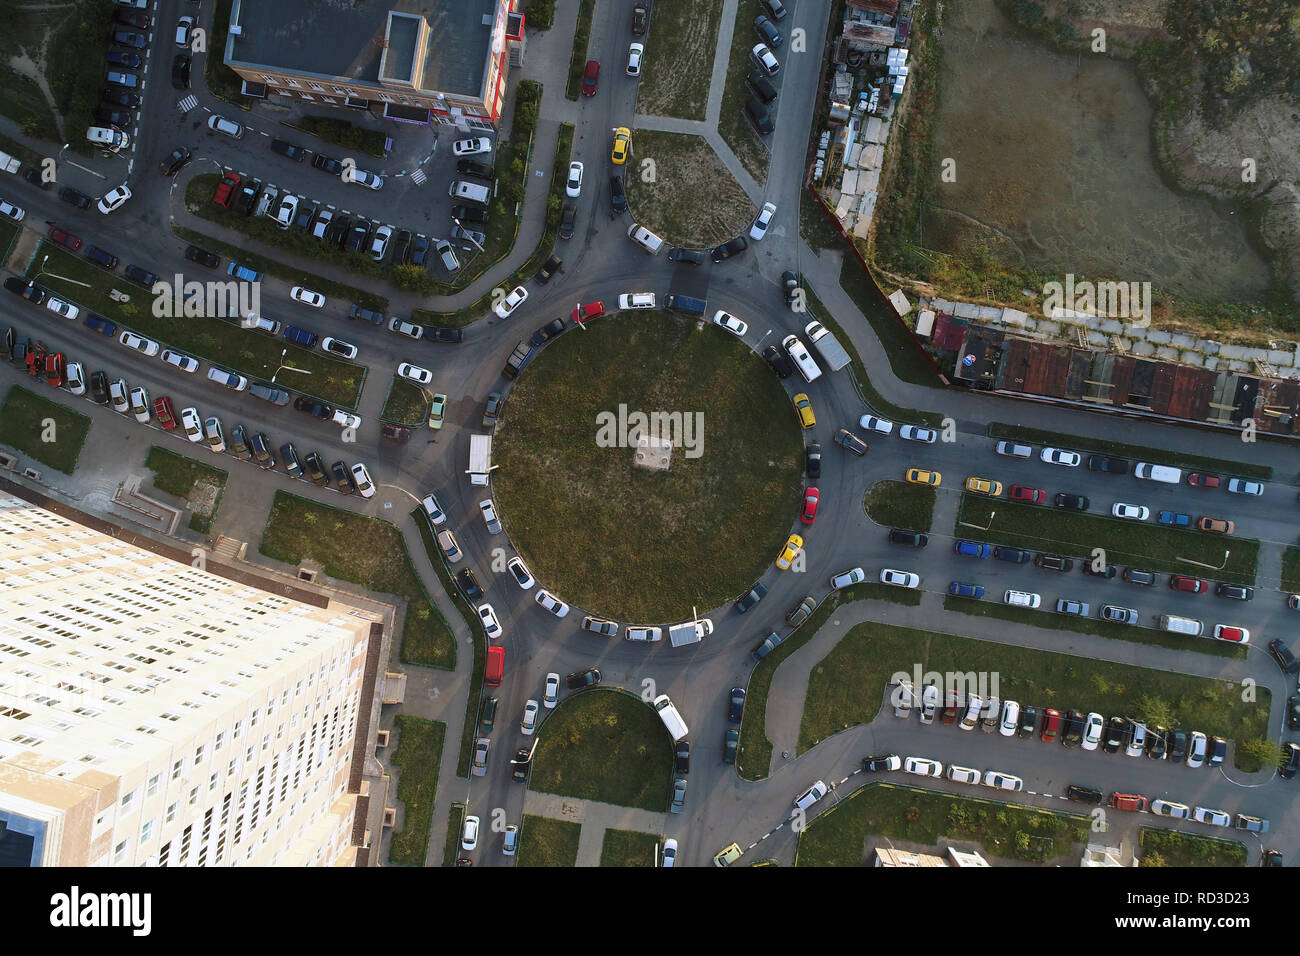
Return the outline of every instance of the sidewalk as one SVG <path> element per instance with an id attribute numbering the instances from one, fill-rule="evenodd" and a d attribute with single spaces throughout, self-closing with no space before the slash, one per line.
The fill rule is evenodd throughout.
<path id="1" fill-rule="evenodd" d="M 529 791 L 525 795 L 524 813 L 582 824 L 576 863 L 576 867 L 598 867 L 600 863 L 605 831 L 609 829 L 627 830 L 662 836 L 664 832 L 664 814 L 565 796 Z"/>

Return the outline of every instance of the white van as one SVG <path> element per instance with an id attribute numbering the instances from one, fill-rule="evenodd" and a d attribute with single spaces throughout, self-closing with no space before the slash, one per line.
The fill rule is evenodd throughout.
<path id="1" fill-rule="evenodd" d="M 248 388 L 248 380 L 245 376 L 216 367 L 211 367 L 207 376 L 209 380 L 237 391 L 242 391 Z"/>
<path id="2" fill-rule="evenodd" d="M 675 743 L 686 737 L 689 729 L 669 697 L 665 694 L 655 698 L 652 705 Z"/>
<path id="3" fill-rule="evenodd" d="M 491 196 L 490 190 L 487 186 L 458 180 L 450 183 L 449 194 L 452 198 L 480 204 L 487 205 Z"/>
<path id="4" fill-rule="evenodd" d="M 633 222 L 628 228 L 627 235 L 635 242 L 641 246 L 652 255 L 657 255 L 663 245 L 663 240 L 652 232 Z"/>
<path id="5" fill-rule="evenodd" d="M 1162 466 L 1144 462 L 1138 462 L 1134 469 L 1134 476 L 1138 478 L 1172 484 L 1180 484 L 1182 477 L 1181 469 L 1166 466 Z"/>
<path id="6" fill-rule="evenodd" d="M 1174 615 L 1161 615 L 1159 619 L 1160 628 L 1165 631 L 1190 636 L 1201 636 L 1203 629 L 1203 625 L 1201 621 Z"/>
<path id="7" fill-rule="evenodd" d="M 1041 600 L 1040 594 L 1009 589 L 1004 592 L 1004 603 L 1011 606 L 1034 608 L 1040 608 Z"/>
<path id="8" fill-rule="evenodd" d="M 1032 455 L 1032 447 L 1004 440 L 998 442 L 995 449 L 997 454 L 1010 457 L 1014 457 L 1024 459 L 1029 459 Z"/>
<path id="9" fill-rule="evenodd" d="M 130 143 L 129 135 L 119 130 L 105 127 L 93 126 L 87 129 L 86 137 L 89 142 L 115 152 L 129 147 Z"/>
<path id="10" fill-rule="evenodd" d="M 271 320 L 262 316 L 250 313 L 246 318 L 242 324 L 246 328 L 262 331 L 272 335 L 279 335 L 282 330 L 282 322 Z"/>
<path id="11" fill-rule="evenodd" d="M 821 376 L 821 370 L 799 338 L 795 335 L 791 334 L 784 339 L 782 344 L 804 379 L 810 383 Z"/>
<path id="12" fill-rule="evenodd" d="M 656 296 L 652 293 L 624 293 L 619 296 L 619 306 L 620 310 L 637 309 L 653 309 L 656 305 Z"/>

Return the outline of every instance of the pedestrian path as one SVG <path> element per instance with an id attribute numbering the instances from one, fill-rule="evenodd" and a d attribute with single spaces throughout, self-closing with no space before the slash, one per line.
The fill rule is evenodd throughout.
<path id="1" fill-rule="evenodd" d="M 625 830 L 662 836 L 664 830 L 665 814 L 566 796 L 529 791 L 525 796 L 524 813 L 581 824 L 576 867 L 599 867 L 605 831 L 609 829 Z"/>

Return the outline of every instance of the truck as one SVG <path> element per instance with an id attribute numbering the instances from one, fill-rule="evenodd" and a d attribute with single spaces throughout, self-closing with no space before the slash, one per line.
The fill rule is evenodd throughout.
<path id="1" fill-rule="evenodd" d="M 492 435 L 470 435 L 469 467 L 467 471 L 472 485 L 484 486 L 488 484 L 489 474 L 492 468 L 491 461 L 491 453 Z"/>
<path id="2" fill-rule="evenodd" d="M 707 308 L 706 300 L 683 295 L 670 294 L 664 299 L 665 308 L 698 316 L 705 316 Z"/>
<path id="3" fill-rule="evenodd" d="M 812 321 L 804 328 L 809 340 L 833 371 L 841 369 L 850 363 L 850 357 L 846 351 L 823 325 L 816 321 Z"/>
<path id="4" fill-rule="evenodd" d="M 20 161 L 6 152 L 0 151 L 0 170 L 9 173 L 16 174 L 19 172 L 21 165 Z"/>
<path id="5" fill-rule="evenodd" d="M 713 621 L 706 618 L 669 626 L 670 645 L 677 647 L 700 642 L 714 631 Z"/>

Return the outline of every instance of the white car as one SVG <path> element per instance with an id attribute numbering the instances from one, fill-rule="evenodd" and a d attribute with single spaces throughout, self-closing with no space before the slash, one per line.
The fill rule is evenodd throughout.
<path id="1" fill-rule="evenodd" d="M 1188 819 L 1191 814 L 1191 808 L 1185 804 L 1161 799 L 1151 802 L 1150 809 L 1152 813 L 1178 819 Z"/>
<path id="2" fill-rule="evenodd" d="M 534 600 L 542 607 L 559 618 L 563 618 L 569 613 L 570 607 L 564 602 L 560 600 L 544 589 L 539 589 L 535 596 Z"/>
<path id="3" fill-rule="evenodd" d="M 861 567 L 856 567 L 832 576 L 830 580 L 830 587 L 834 590 L 838 590 L 861 582 L 865 580 L 865 573 Z"/>
<path id="4" fill-rule="evenodd" d="M 713 323 L 731 332 L 739 337 L 743 337 L 746 333 L 748 328 L 748 324 L 727 312 L 719 309 L 713 316 Z"/>
<path id="5" fill-rule="evenodd" d="M 1201 823 L 1209 825 L 1227 827 L 1230 823 L 1230 818 L 1228 814 L 1221 810 L 1197 806 L 1193 812 L 1193 819 Z"/>
<path id="6" fill-rule="evenodd" d="M 639 42 L 634 42 L 630 44 L 627 64 L 626 69 L 626 74 L 635 77 L 639 77 L 641 69 L 641 62 L 644 52 L 644 45 Z"/>
<path id="7" fill-rule="evenodd" d="M 503 632 L 493 608 L 488 602 L 478 606 L 476 610 L 490 640 L 497 640 L 501 638 Z"/>
<path id="8" fill-rule="evenodd" d="M 389 243 L 394 229 L 389 225 L 384 224 L 377 227 L 371 242 L 370 252 L 374 261 L 379 262 L 387 255 Z"/>
<path id="9" fill-rule="evenodd" d="M 634 642 L 657 642 L 662 640 L 662 629 L 658 627 L 648 626 L 641 627 L 628 627 L 625 636 L 626 640 Z"/>
<path id="10" fill-rule="evenodd" d="M 522 589 L 526 591 L 532 589 L 536 582 L 523 560 L 517 556 L 509 560 L 507 567 L 512 576 Z"/>
<path id="11" fill-rule="evenodd" d="M 132 193 L 128 185 L 124 183 L 105 194 L 98 203 L 98 208 L 101 213 L 106 214 L 110 213 L 121 207 L 124 203 L 132 197 Z"/>
<path id="12" fill-rule="evenodd" d="M 1014 737 L 1018 731 L 1018 724 L 1020 713 L 1020 705 L 1015 700 L 1005 700 L 1002 705 L 999 727 L 999 734 L 1005 737 Z"/>
<path id="13" fill-rule="evenodd" d="M 351 473 L 354 481 L 357 486 L 358 492 L 364 498 L 369 498 L 374 496 L 375 492 L 375 488 L 367 469 L 363 463 L 356 463 L 351 468 Z"/>
<path id="14" fill-rule="evenodd" d="M 156 356 L 160 349 L 159 343 L 142 337 L 130 331 L 123 331 L 119 337 L 120 344 L 140 352 L 149 357 Z"/>
<path id="15" fill-rule="evenodd" d="M 383 178 L 372 172 L 358 168 L 354 168 L 349 176 L 343 177 L 345 182 L 353 182 L 367 187 L 373 190 L 378 190 L 382 188 L 383 184 Z"/>
<path id="16" fill-rule="evenodd" d="M 299 198 L 291 194 L 285 194 L 282 198 L 275 214 L 275 220 L 281 229 L 288 229 L 292 224 L 296 216 L 299 204 Z"/>
<path id="17" fill-rule="evenodd" d="M 558 701 L 558 694 L 560 682 L 560 674 L 553 672 L 547 674 L 545 680 L 543 700 L 543 704 L 547 709 L 551 709 L 555 707 Z"/>
<path id="18" fill-rule="evenodd" d="M 486 137 L 475 138 L 455 141 L 453 147 L 454 156 L 459 157 L 474 155 L 490 152 L 492 148 L 490 139 Z"/>
<path id="19" fill-rule="evenodd" d="M 1221 640 L 1230 641 L 1243 645 L 1250 643 L 1250 630 L 1237 626 L 1215 624 L 1214 637 Z"/>
<path id="20" fill-rule="evenodd" d="M 520 829 L 518 825 L 506 825 L 503 836 L 502 853 L 507 856 L 515 856 L 518 850 Z"/>
<path id="21" fill-rule="evenodd" d="M 1011 791 L 1020 791 L 1024 788 L 1022 779 L 1016 776 L 990 770 L 985 773 L 983 781 L 984 785 L 995 789 Z"/>
<path id="22" fill-rule="evenodd" d="M 508 318 L 528 297 L 528 291 L 521 285 L 515 288 L 493 307 L 494 314 L 503 319 Z"/>
<path id="23" fill-rule="evenodd" d="M 333 337 L 327 336 L 322 339 L 321 345 L 322 349 L 345 358 L 350 359 L 354 358 L 358 355 L 358 350 L 356 346 Z"/>
<path id="24" fill-rule="evenodd" d="M 907 588 L 919 588 L 920 578 L 916 573 L 885 568 L 880 571 L 880 583 L 890 584 Z"/>
<path id="25" fill-rule="evenodd" d="M 181 410 L 180 417 L 182 427 L 190 442 L 200 442 L 204 439 L 201 417 L 196 407 L 186 407 Z"/>
<path id="26" fill-rule="evenodd" d="M 751 240 L 760 241 L 764 238 L 776 211 L 776 205 L 771 202 L 766 202 L 763 206 L 751 227 L 749 234 Z"/>
<path id="27" fill-rule="evenodd" d="M 859 423 L 861 428 L 865 431 L 886 435 L 892 434 L 894 423 L 872 415 L 867 414 L 862 416 Z"/>
<path id="28" fill-rule="evenodd" d="M 1228 492 L 1253 496 L 1260 496 L 1263 492 L 1263 486 L 1261 483 L 1238 478 L 1229 478 L 1227 482 L 1226 488 Z"/>
<path id="29" fill-rule="evenodd" d="M 421 503 L 432 525 L 437 526 L 444 525 L 447 521 L 447 517 L 436 497 L 431 493 L 422 499 Z"/>
<path id="30" fill-rule="evenodd" d="M 1081 455 L 1076 452 L 1046 446 L 1040 453 L 1041 462 L 1069 467 L 1078 467 L 1081 462 Z"/>
<path id="31" fill-rule="evenodd" d="M 663 847 L 660 864 L 662 868 L 673 868 L 678 850 L 678 842 L 674 839 L 670 838 L 665 840 Z"/>
<path id="32" fill-rule="evenodd" d="M 915 441 L 926 443 L 934 443 L 937 438 L 937 434 L 934 430 L 912 425 L 901 425 L 899 432 L 899 437 L 906 440 Z"/>
<path id="33" fill-rule="evenodd" d="M 984 705 L 980 697 L 972 695 L 966 700 L 966 710 L 958 724 L 960 730 L 971 730 L 978 725 Z"/>
<path id="34" fill-rule="evenodd" d="M 780 67 L 779 63 L 772 51 L 766 44 L 760 43 L 754 46 L 751 51 L 753 59 L 761 65 L 764 70 L 769 76 L 774 75 L 779 71 Z"/>
<path id="35" fill-rule="evenodd" d="M 65 369 L 65 387 L 74 395 L 84 395 L 86 391 L 86 383 L 83 365 L 79 362 L 70 362 Z"/>
<path id="36" fill-rule="evenodd" d="M 1132 723 L 1128 738 L 1125 744 L 1125 755 L 1131 757 L 1141 757 L 1145 749 L 1147 732 L 1144 724 L 1136 721 Z"/>
<path id="37" fill-rule="evenodd" d="M 794 800 L 794 807 L 791 816 L 800 811 L 805 811 L 828 793 L 829 789 L 824 781 L 818 780 Z"/>
<path id="38" fill-rule="evenodd" d="M 530 699 L 526 702 L 521 723 L 521 733 L 531 736 L 535 731 L 540 711 L 540 705 L 536 699 Z"/>
<path id="39" fill-rule="evenodd" d="M 1098 748 L 1104 731 L 1104 719 L 1099 713 L 1091 712 L 1085 718 L 1081 744 L 1082 750 L 1093 751 Z"/>
<path id="40" fill-rule="evenodd" d="M 496 514 L 493 503 L 491 499 L 486 499 L 479 502 L 479 507 L 487 528 L 491 534 L 501 534 L 502 528 Z"/>
<path id="41" fill-rule="evenodd" d="M 313 308 L 322 308 L 326 302 L 326 297 L 322 294 L 305 288 L 300 286 L 296 286 L 291 289 L 290 295 L 292 299 Z"/>
<path id="42" fill-rule="evenodd" d="M 163 361 L 176 367 L 183 372 L 192 373 L 197 372 L 200 364 L 198 360 L 191 356 L 169 349 L 165 349 L 160 356 Z"/>
<path id="43" fill-rule="evenodd" d="M 933 684 L 926 684 L 922 689 L 920 706 L 918 716 L 921 724 L 926 725 L 932 724 L 940 704 L 940 696 L 938 687 Z"/>
<path id="44" fill-rule="evenodd" d="M 1144 521 L 1149 518 L 1150 512 L 1148 506 L 1120 503 L 1115 503 L 1112 508 L 1112 515 L 1117 518 Z"/>
<path id="45" fill-rule="evenodd" d="M 46 308 L 68 319 L 73 320 L 77 319 L 80 311 L 77 306 L 54 297 L 51 297 L 46 300 Z"/>
<path id="46" fill-rule="evenodd" d="M 462 850 L 470 852 L 476 849 L 479 832 L 480 821 L 479 817 L 471 815 L 466 817 L 462 830 L 461 843 Z"/>
<path id="47" fill-rule="evenodd" d="M 0 214 L 10 219 L 15 222 L 19 222 L 23 220 L 25 216 L 25 211 L 21 208 L 5 200 L 0 200 Z"/>
<path id="48" fill-rule="evenodd" d="M 394 316 L 388 323 L 388 329 L 393 332 L 404 335 L 413 339 L 418 340 L 423 337 L 424 331 L 422 326 L 407 322 Z"/>
<path id="49" fill-rule="evenodd" d="M 966 784 L 978 784 L 981 780 L 981 773 L 978 769 L 962 767 L 951 765 L 947 768 L 946 775 L 947 779 L 954 782 Z"/>
<path id="50" fill-rule="evenodd" d="M 423 384 L 431 383 L 432 371 L 407 363 L 403 363 L 398 366 L 397 375 L 401 378 Z"/>
<path id="51" fill-rule="evenodd" d="M 207 124 L 210 129 L 238 139 L 243 137 L 246 129 L 240 124 L 225 118 L 218 114 L 214 114 L 209 117 Z"/>
<path id="52" fill-rule="evenodd" d="M 1208 744 L 1207 736 L 1203 732 L 1195 731 L 1191 733 L 1186 758 L 1186 766 L 1193 768 L 1203 767 L 1206 759 Z"/>
<path id="53" fill-rule="evenodd" d="M 361 416 L 347 412 L 341 409 L 336 409 L 331 420 L 342 427 L 355 429 L 360 427 L 362 423 Z"/>
<path id="54" fill-rule="evenodd" d="M 209 450 L 214 453 L 224 452 L 226 446 L 220 420 L 215 415 L 205 419 L 204 428 L 204 437 L 209 446 Z"/>
<path id="55" fill-rule="evenodd" d="M 584 167 L 582 162 L 577 161 L 572 161 L 569 166 L 568 177 L 566 183 L 566 195 L 570 198 L 579 198 L 581 191 Z"/>
<path id="56" fill-rule="evenodd" d="M 112 380 L 109 384 L 109 392 L 110 404 L 114 410 L 126 414 L 129 410 L 129 395 L 126 383 L 122 378 Z"/>
<path id="57" fill-rule="evenodd" d="M 175 35 L 175 43 L 178 48 L 184 49 L 190 47 L 190 32 L 194 25 L 194 18 L 189 16 L 184 16 L 178 19 Z"/>
<path id="58" fill-rule="evenodd" d="M 943 764 L 938 761 L 926 758 L 908 757 L 903 761 L 903 771 L 912 774 L 930 777 L 942 777 L 944 770 Z"/>
<path id="59" fill-rule="evenodd" d="M 141 423 L 148 423 L 151 418 L 151 407 L 148 392 L 143 386 L 137 386 L 130 391 L 130 401 L 131 411 L 137 421 Z"/>

